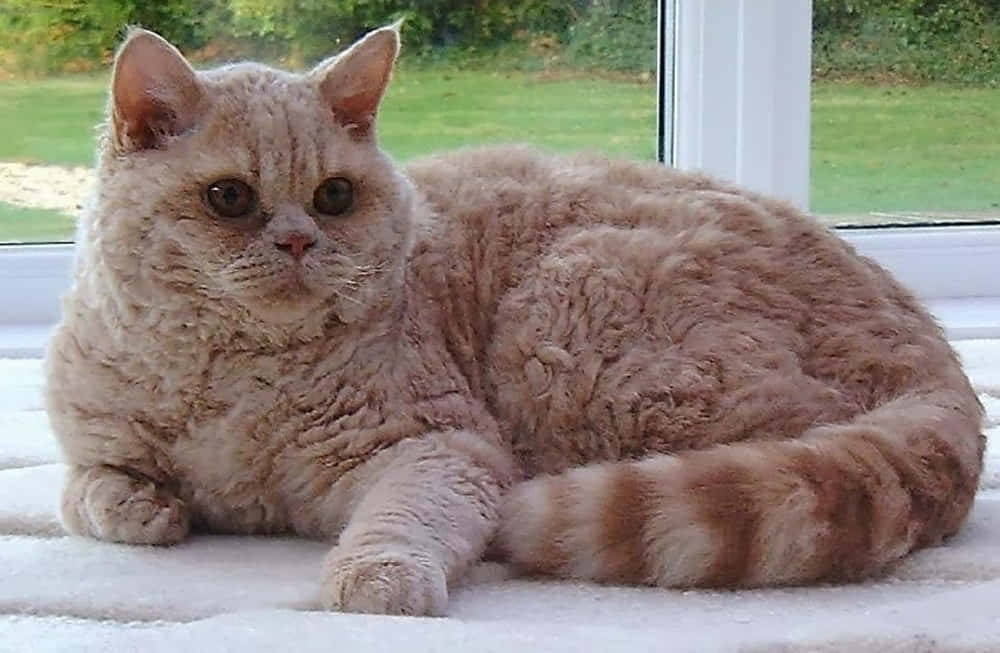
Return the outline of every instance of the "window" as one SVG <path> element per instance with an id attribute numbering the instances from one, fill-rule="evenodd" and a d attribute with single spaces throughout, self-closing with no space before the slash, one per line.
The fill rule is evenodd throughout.
<path id="1" fill-rule="evenodd" d="M 674 113 L 673 161 L 682 167 L 705 168 L 721 176 L 808 207 L 823 221 L 839 227 L 1000 222 L 1000 165 L 995 157 L 1000 138 L 994 126 L 1000 119 L 994 88 L 1000 76 L 1000 55 L 970 64 L 939 62 L 955 58 L 943 45 L 966 35 L 983 39 L 965 49 L 980 48 L 1000 22 L 1000 9 L 976 17 L 948 11 L 945 3 L 886 3 L 884 8 L 829 2 L 768 2 L 681 0 L 663 3 L 677 15 L 675 92 L 680 104 Z M 928 22 L 919 52 L 897 52 L 921 19 Z M 989 6 L 984 0 L 968 0 L 967 6 Z M 812 43 L 818 47 L 811 62 Z M 945 16 L 957 26 L 949 29 Z M 955 83 L 971 79 L 971 86 Z"/>
<path id="2" fill-rule="evenodd" d="M 405 37 L 414 56 L 404 60 L 383 109 L 382 144 L 402 160 L 436 149 L 471 143 L 529 141 L 560 150 L 595 148 L 617 155 L 661 159 L 681 167 L 702 169 L 813 209 L 834 224 L 859 222 L 846 216 L 922 210 L 989 211 L 993 198 L 958 187 L 951 196 L 975 200 L 955 207 L 940 203 L 897 205 L 869 200 L 895 182 L 836 158 L 830 145 L 845 128 L 836 88 L 825 82 L 810 85 L 811 3 L 786 0 L 557 0 L 531 3 L 540 13 L 511 24 L 503 12 L 511 3 L 479 3 L 497 10 L 490 34 L 507 25 L 502 47 L 461 47 L 454 26 L 435 33 L 432 25 L 417 23 Z M 72 222 L 65 211 L 78 203 L 92 149 L 92 126 L 102 117 L 106 77 L 100 64 L 93 71 L 28 81 L 0 80 L 0 186 L 41 184 L 53 202 L 24 208 L 0 196 L 0 240 L 25 242 L 69 238 Z M 844 229 L 842 235 L 888 267 L 930 304 L 955 337 L 1000 336 L 1000 276 L 993 272 L 1000 257 L 1000 228 L 991 225 L 871 228 L 867 217 L 862 229 Z M 58 296 L 68 284 L 71 254 L 68 245 L 0 246 L 0 354 L 37 353 L 58 313 Z M 200 5 L 221 7 L 232 41 L 206 42 L 190 51 L 192 58 L 203 61 L 239 56 L 280 60 L 303 67 L 318 56 L 317 43 L 291 37 L 279 24 L 259 20 L 259 12 L 284 7 L 282 1 L 214 0 Z M 48 161 L 79 167 L 59 178 L 47 173 L 26 182 L 10 182 L 24 165 Z M 876 91 L 867 88 L 850 110 L 861 113 L 881 101 Z M 996 166 L 981 156 L 977 171 L 996 189 Z M 843 189 L 867 182 L 868 194 L 846 203 Z M 534 20 L 562 26 L 557 39 L 543 29 L 523 27 Z M 985 97 L 969 109 L 997 113 L 999 105 Z M 0 8 L 0 26 L 9 29 L 15 11 Z M 983 152 L 995 152 L 994 132 L 980 139 Z M 845 140 L 841 149 L 849 154 L 863 143 Z M 916 202 L 927 196 L 909 189 L 901 191 Z M 25 39 L 32 35 L 33 24 L 20 26 Z M 244 33 L 255 24 L 268 33 Z M 914 181 L 923 193 L 928 184 Z"/>
<path id="3" fill-rule="evenodd" d="M 384 2 L 373 10 L 337 2 L 304 4 L 288 0 L 266 3 L 255 0 L 176 0 L 169 10 L 136 7 L 134 2 L 113 0 L 101 8 L 82 3 L 62 9 L 23 1 L 0 11 L 0 43 L 10 42 L 0 60 L 13 78 L 0 84 L 0 243 L 67 241 L 72 238 L 73 220 L 92 182 L 90 167 L 94 157 L 94 126 L 102 120 L 108 83 L 107 67 L 125 22 L 140 23 L 172 40 L 199 67 L 235 59 L 253 59 L 302 70 L 340 49 L 367 30 L 403 16 L 403 55 L 380 113 L 381 144 L 401 162 L 437 150 L 475 144 L 527 142 L 558 150 L 594 149 L 622 157 L 655 158 L 657 9 L 655 0 L 566 0 L 505 2 L 488 0 L 467 11 L 438 0 L 407 9 L 410 3 Z"/>
<path id="4" fill-rule="evenodd" d="M 943 130 L 922 151 L 916 136 L 908 141 L 905 128 L 882 136 L 902 151 L 891 153 L 897 161 L 922 163 L 895 175 L 874 175 L 865 163 L 885 144 L 853 139 L 854 164 L 836 160 L 828 153 L 842 146 L 837 142 L 849 128 L 842 123 L 853 110 L 869 121 L 874 120 L 871 104 L 879 92 L 874 86 L 861 87 L 860 95 L 869 99 L 869 109 L 836 108 L 831 84 L 810 85 L 812 3 L 775 0 L 666 0 L 664 12 L 673 12 L 675 30 L 663 40 L 673 43 L 672 62 L 672 132 L 668 132 L 670 160 L 684 168 L 699 168 L 811 209 L 830 224 L 855 226 L 841 230 L 841 235 L 888 268 L 915 291 L 943 321 L 952 337 L 1000 337 L 1000 276 L 995 273 L 1000 254 L 1000 228 L 995 223 L 1000 161 L 980 156 L 972 173 L 948 196 L 959 199 L 958 206 L 947 206 L 950 200 L 928 188 L 928 180 L 951 183 L 964 163 L 952 164 L 940 151 L 953 137 L 980 142 L 983 152 L 995 151 L 996 129 L 978 135 L 954 131 L 955 121 L 936 122 L 932 129 Z M 968 92 L 969 101 L 960 111 L 944 106 L 935 107 L 935 113 L 985 112 L 984 125 L 1000 122 L 1000 103 L 983 104 L 981 98 L 997 91 Z M 872 202 L 891 195 L 905 198 L 910 205 Z M 896 110 L 901 103 L 890 97 L 883 105 Z M 824 123 L 839 117 L 841 124 Z M 963 220 L 953 218 L 965 211 Z"/>
<path id="5" fill-rule="evenodd" d="M 813 209 L 831 223 L 852 226 L 994 223 L 1000 221 L 1000 165 L 995 154 L 1000 146 L 1000 135 L 994 127 L 1000 119 L 996 87 L 1000 80 L 1000 57 L 994 44 L 1000 29 L 1000 5 L 991 0 L 927 1 L 915 2 L 895 0 L 861 10 L 858 4 L 816 0 L 813 13 L 812 165 L 811 202 Z"/>

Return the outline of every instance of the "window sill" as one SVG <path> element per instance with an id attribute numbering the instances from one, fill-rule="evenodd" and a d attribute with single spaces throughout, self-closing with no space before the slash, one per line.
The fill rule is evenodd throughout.
<path id="1" fill-rule="evenodd" d="M 42 356 L 53 325 L 49 324 L 41 325 L 0 325 L 0 359 L 37 358 Z"/>
<path id="2" fill-rule="evenodd" d="M 926 301 L 925 304 L 945 329 L 948 339 L 953 341 L 979 339 L 1000 339 L 1000 298 L 990 297 L 988 298 L 973 298 L 943 299 Z"/>

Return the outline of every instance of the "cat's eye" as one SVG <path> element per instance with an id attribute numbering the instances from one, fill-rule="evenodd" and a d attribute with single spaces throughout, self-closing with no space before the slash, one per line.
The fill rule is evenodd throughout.
<path id="1" fill-rule="evenodd" d="M 354 202 L 354 193 L 352 181 L 342 177 L 332 177 L 321 183 L 314 192 L 313 203 L 316 210 L 323 214 L 333 216 L 341 215 L 349 210 Z"/>
<path id="2" fill-rule="evenodd" d="M 254 208 L 255 198 L 253 189 L 247 183 L 234 179 L 224 179 L 211 183 L 206 190 L 206 198 L 212 209 L 222 217 L 231 218 L 237 218 L 245 216 Z"/>

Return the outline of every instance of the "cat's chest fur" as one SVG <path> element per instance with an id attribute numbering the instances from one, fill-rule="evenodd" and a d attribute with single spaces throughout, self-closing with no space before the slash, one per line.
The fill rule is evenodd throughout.
<path id="1" fill-rule="evenodd" d="M 327 511 L 322 517 L 312 514 L 308 507 L 336 498 L 319 498 L 320 491 L 335 494 L 338 481 L 362 461 L 406 431 L 407 415 L 393 408 L 390 390 L 392 376 L 385 361 L 374 360 L 345 373 L 346 359 L 367 355 L 354 347 L 342 352 L 318 346 L 273 353 L 220 351 L 210 355 L 197 375 L 191 375 L 184 391 L 160 397 L 167 414 L 180 417 L 168 453 L 181 496 L 192 505 L 196 520 L 215 530 L 244 532 L 275 532 L 291 529 L 319 533 L 334 530 L 341 515 Z"/>

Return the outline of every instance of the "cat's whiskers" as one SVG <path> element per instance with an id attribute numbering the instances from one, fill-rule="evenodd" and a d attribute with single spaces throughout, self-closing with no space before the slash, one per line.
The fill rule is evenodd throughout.
<path id="1" fill-rule="evenodd" d="M 243 256 L 232 261 L 226 265 L 220 270 L 222 278 L 228 283 L 234 285 L 245 285 L 248 281 L 260 279 L 261 275 L 262 262 L 258 256 Z"/>
<path id="2" fill-rule="evenodd" d="M 386 267 L 386 263 L 381 263 L 376 265 L 362 266 L 356 266 L 356 275 L 359 277 L 367 277 L 379 274 L 385 271 Z"/>
<path id="3" fill-rule="evenodd" d="M 335 288 L 330 288 L 332 294 L 339 298 L 353 303 L 356 305 L 362 305 L 362 301 L 358 299 L 340 291 Z"/>

